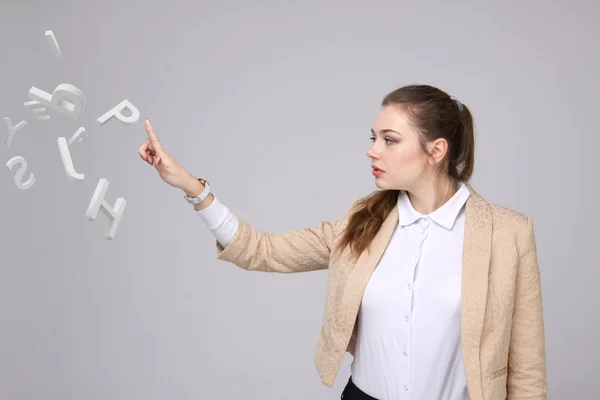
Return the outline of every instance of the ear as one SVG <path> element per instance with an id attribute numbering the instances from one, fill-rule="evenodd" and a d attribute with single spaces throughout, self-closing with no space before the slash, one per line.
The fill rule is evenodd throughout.
<path id="1" fill-rule="evenodd" d="M 428 149 L 432 157 L 432 161 L 436 164 L 442 161 L 448 150 L 448 144 L 446 140 L 441 138 L 428 143 Z"/>

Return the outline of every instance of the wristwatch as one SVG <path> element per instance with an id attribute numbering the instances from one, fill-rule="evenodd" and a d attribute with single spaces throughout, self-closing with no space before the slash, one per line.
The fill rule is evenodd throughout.
<path id="1" fill-rule="evenodd" d="M 184 197 L 190 204 L 194 204 L 195 205 L 201 202 L 209 195 L 210 191 L 210 187 L 209 183 L 205 179 L 199 178 L 197 179 L 204 185 L 204 189 L 202 193 L 197 196 L 193 197 L 192 196 L 184 195 Z"/>

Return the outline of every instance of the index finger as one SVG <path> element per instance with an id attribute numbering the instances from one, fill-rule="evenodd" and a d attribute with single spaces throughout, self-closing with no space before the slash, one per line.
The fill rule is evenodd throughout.
<path id="1" fill-rule="evenodd" d="M 149 137 L 150 141 L 152 144 L 155 150 L 157 150 L 161 149 L 161 147 L 159 141 L 156 136 L 152 128 L 152 126 L 148 118 L 146 118 L 145 123 L 145 127 Z"/>

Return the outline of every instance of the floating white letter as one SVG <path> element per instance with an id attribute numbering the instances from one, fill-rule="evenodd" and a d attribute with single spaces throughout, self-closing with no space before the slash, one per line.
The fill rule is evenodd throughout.
<path id="1" fill-rule="evenodd" d="M 20 164 L 23 166 L 18 169 L 16 175 L 15 173 L 14 179 L 15 183 L 19 189 L 26 190 L 30 188 L 36 181 L 35 176 L 31 172 L 27 181 L 23 183 L 22 179 L 27 169 L 27 161 L 23 157 L 19 156 L 15 156 L 8 161 L 6 165 L 11 172 L 13 168 L 16 164 Z"/>
<path id="2" fill-rule="evenodd" d="M 68 179 L 82 182 L 84 179 L 84 174 L 80 174 L 75 171 L 70 151 L 70 147 L 73 142 L 77 141 L 78 143 L 82 142 L 85 136 L 84 134 L 86 131 L 84 127 L 80 127 L 74 135 L 67 142 L 65 137 L 61 137 L 57 138 L 57 142 L 59 150 L 65 171 Z"/>
<path id="3" fill-rule="evenodd" d="M 123 214 L 126 204 L 126 200 L 123 198 L 117 198 L 113 209 L 105 200 L 105 195 L 109 185 L 107 178 L 101 178 L 98 183 L 84 217 L 93 222 L 96 218 L 100 210 L 112 221 L 105 233 L 105 239 L 113 239 Z"/>
<path id="4" fill-rule="evenodd" d="M 81 116 L 84 109 L 86 98 L 82 91 L 73 85 L 64 83 L 57 86 L 53 93 L 51 94 L 33 86 L 29 89 L 28 97 L 39 102 L 48 107 L 56 111 L 64 114 L 75 119 L 79 119 Z"/>
<path id="5" fill-rule="evenodd" d="M 46 32 L 45 30 L 45 35 L 52 50 L 56 58 L 60 59 L 61 57 L 61 53 L 60 48 L 52 30 L 47 30 Z"/>
<path id="6" fill-rule="evenodd" d="M 18 131 L 28 125 L 28 123 L 27 122 L 23 120 L 13 126 L 12 123 L 8 117 L 4 117 L 4 119 L 8 128 L 9 132 L 6 144 L 9 148 L 15 135 Z"/>
<path id="7" fill-rule="evenodd" d="M 113 117 L 116 117 L 120 121 L 125 124 L 131 124 L 136 123 L 139 119 L 140 114 L 138 109 L 130 102 L 126 99 L 111 109 L 99 118 L 98 117 L 97 121 L 101 126 L 108 120 Z M 126 116 L 121 112 L 127 108 L 131 111 L 131 116 Z"/>

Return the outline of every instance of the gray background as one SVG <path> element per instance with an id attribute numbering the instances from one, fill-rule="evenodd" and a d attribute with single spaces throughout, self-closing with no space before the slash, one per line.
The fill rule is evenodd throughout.
<path id="1" fill-rule="evenodd" d="M 472 184 L 488 201 L 521 211 L 534 219 L 543 284 L 550 399 L 599 398 L 598 235 L 598 130 L 600 58 L 598 48 L 600 6 L 594 1 L 461 2 L 341 1 L 266 2 L 2 1 L 0 12 L 0 117 L 31 120 L 22 106 L 32 85 L 50 92 L 61 82 L 78 86 L 88 98 L 81 121 L 50 112 L 50 121 L 32 122 L 6 147 L 7 130 L 2 118 L 0 156 L 3 164 L 16 155 L 25 157 L 38 182 L 29 190 L 18 190 L 7 167 L 1 168 L 0 215 L 0 399 L 337 399 L 347 380 L 351 358 L 347 354 L 333 389 L 323 386 L 312 363 L 323 310 L 326 271 L 291 275 L 250 273 L 216 259 L 214 239 L 179 191 L 161 182 L 155 170 L 140 159 L 136 150 L 146 136 L 142 121 L 149 116 L 163 145 L 190 171 L 211 181 L 214 191 L 233 212 L 263 232 L 297 229 L 342 216 L 351 201 L 376 189 L 367 156 L 371 127 L 384 94 L 404 84 L 425 83 L 440 87 L 469 105 L 475 117 L 477 156 Z M 83 216 L 97 183 L 101 177 L 109 179 L 108 202 L 124 196 L 128 203 L 114 241 L 104 240 L 105 217 L 89 222 Z M 67 180 L 56 143 L 57 136 L 69 137 L 82 125 L 91 133 L 86 146 L 72 146 L 75 171 L 86 174 L 84 183 Z M 142 112 L 139 124 L 126 126 L 112 120 L 101 127 L 94 120 L 126 98 Z M 43 35 L 52 28 L 64 55 L 56 60 Z"/>

